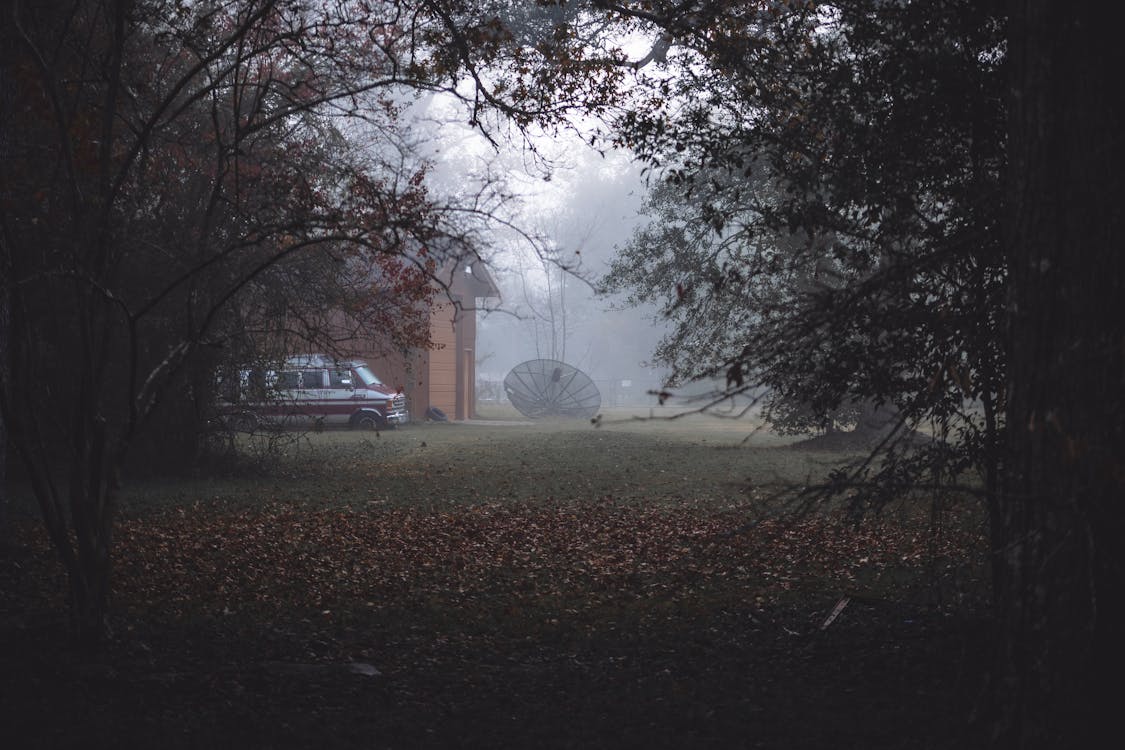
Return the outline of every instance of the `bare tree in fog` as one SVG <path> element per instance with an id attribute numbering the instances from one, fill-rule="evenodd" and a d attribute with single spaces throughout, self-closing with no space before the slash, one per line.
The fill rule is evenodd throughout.
<path id="1" fill-rule="evenodd" d="M 539 52 L 515 46 L 491 9 L 455 1 L 299 3 L 257 0 L 235 3 L 196 3 L 171 0 L 15 0 L 2 6 L 0 100 L 24 105 L 0 109 L 0 276 L 9 324 L 3 331 L 7 368 L 0 368 L 0 411 L 7 437 L 30 478 L 49 537 L 68 576 L 71 618 L 82 641 L 95 647 L 106 633 L 117 491 L 125 460 L 157 406 L 190 369 L 201 377 L 179 391 L 203 387 L 216 351 L 229 341 L 222 329 L 258 284 L 291 260 L 288 295 L 303 295 L 301 284 L 327 266 L 298 267 L 314 255 L 327 264 L 360 256 L 391 261 L 391 265 L 428 273 L 430 259 L 440 265 L 481 235 L 472 228 L 495 219 L 493 204 L 468 195 L 452 207 L 430 199 L 424 167 L 385 170 L 348 144 L 355 134 L 398 134 L 404 93 L 439 91 L 460 105 L 474 127 L 510 125 L 512 134 L 557 122 L 577 106 L 595 110 L 621 75 L 611 67 L 554 66 Z M 558 37 L 562 49 L 578 43 Z"/>

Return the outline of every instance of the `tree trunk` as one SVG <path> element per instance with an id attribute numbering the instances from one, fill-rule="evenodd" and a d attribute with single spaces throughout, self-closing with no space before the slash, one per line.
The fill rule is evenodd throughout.
<path id="1" fill-rule="evenodd" d="M 0 296 L 0 384 L 8 383 L 10 321 L 9 308 L 9 290 L 7 284 L 11 277 L 11 269 L 4 261 L 8 256 L 6 248 L 0 247 Z M 10 501 L 7 491 L 7 480 L 8 428 L 0 405 L 0 554 L 4 553 L 12 543 L 10 527 Z M 13 86 L 7 71 L 0 65 L 0 113 L 12 111 L 15 98 Z M 9 124 L 4 117 L 0 117 L 0 160 L 8 160 L 11 150 Z M 12 43 L 9 34 L 0 32 L 0 46 Z M 8 390 L 4 387 L 0 387 L 0 398 Z M 9 240 L 0 238 L 1 243 Z"/>
<path id="2" fill-rule="evenodd" d="M 1009 306 L 1008 461 L 992 533 L 1000 563 L 995 581 L 1000 628 L 996 677 L 999 745 L 1006 747 L 1066 747 L 1092 743 L 1116 718 L 1116 694 L 1107 687 L 1121 680 L 1125 585 L 1122 547 L 1125 491 L 1125 257 L 1122 252 L 1123 111 L 1119 77 L 1125 66 L 1119 34 L 1096 5 L 1046 0 L 1012 0 L 1009 55 L 1011 75 L 1008 205 L 1004 219 L 1011 277 Z"/>
<path id="3" fill-rule="evenodd" d="M 114 515 L 115 484 L 107 450 L 105 420 L 96 417 L 89 422 L 89 428 L 81 438 L 83 445 L 79 446 L 71 480 L 71 513 L 77 554 L 71 558 L 77 563 L 68 570 L 73 624 L 79 642 L 92 649 L 100 648 L 109 632 L 108 617 L 111 571 L 111 556 Z"/>
<path id="4" fill-rule="evenodd" d="M 10 550 L 12 542 L 12 536 L 10 528 L 10 501 L 7 491 L 7 427 L 2 408 L 0 408 L 0 556 Z M 0 382 L 7 382 L 8 372 L 8 344 L 9 328 L 7 287 L 0 285 Z M 5 389 L 0 389 L 1 395 Z"/>

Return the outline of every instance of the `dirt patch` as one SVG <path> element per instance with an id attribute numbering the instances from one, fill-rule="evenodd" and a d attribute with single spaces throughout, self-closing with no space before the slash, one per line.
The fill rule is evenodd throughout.
<path id="1" fill-rule="evenodd" d="M 118 537 L 115 637 L 96 660 L 69 650 L 58 616 L 64 587 L 37 523 L 17 518 L 18 554 L 0 564 L 0 718 L 23 747 L 578 747 L 967 748 L 978 738 L 967 717 L 981 676 L 981 548 L 971 507 L 954 509 L 939 541 L 925 535 L 924 514 L 902 513 L 855 528 L 827 516 L 787 518 L 774 503 L 777 489 L 831 469 L 829 458 L 744 442 L 747 429 L 695 421 L 655 425 L 627 420 L 616 425 L 539 424 L 414 426 L 381 434 L 323 433 L 296 442 L 284 459 L 256 474 L 133 485 L 125 497 Z M 828 627 L 823 624 L 842 600 L 843 608 Z"/>

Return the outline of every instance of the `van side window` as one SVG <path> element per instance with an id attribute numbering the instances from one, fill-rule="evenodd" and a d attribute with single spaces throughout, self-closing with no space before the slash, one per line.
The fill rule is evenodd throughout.
<path id="1" fill-rule="evenodd" d="M 269 384 L 269 379 L 266 372 L 260 369 L 252 369 L 243 372 L 241 378 L 245 390 L 246 400 L 253 402 L 258 402 L 266 400 Z"/>
<path id="2" fill-rule="evenodd" d="M 278 373 L 277 380 L 275 386 L 276 390 L 290 390 L 299 388 L 300 378 L 300 373 L 296 371 L 283 371 Z"/>
<path id="3" fill-rule="evenodd" d="M 350 371 L 346 370 L 333 370 L 329 370 L 329 387 L 333 389 L 351 389 L 353 385 Z"/>
<path id="4" fill-rule="evenodd" d="M 302 378 L 302 388 L 307 389 L 319 389 L 324 388 L 324 379 L 322 370 L 307 370 L 301 372 Z"/>

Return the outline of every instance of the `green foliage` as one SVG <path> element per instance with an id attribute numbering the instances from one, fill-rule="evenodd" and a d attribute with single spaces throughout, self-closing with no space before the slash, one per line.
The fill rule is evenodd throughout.
<path id="1" fill-rule="evenodd" d="M 995 445 L 1004 376 L 1003 311 L 1006 263 L 999 233 L 1000 179 L 1003 162 L 1003 23 L 988 6 L 954 0 L 937 3 L 887 3 L 859 0 L 815 8 L 783 3 L 758 13 L 740 4 L 718 4 L 686 15 L 660 3 L 654 20 L 675 42 L 665 71 L 647 78 L 643 102 L 618 120 L 618 141 L 636 150 L 662 178 L 650 200 L 651 221 L 623 251 L 606 280 L 607 289 L 631 292 L 633 300 L 660 301 L 675 327 L 657 354 L 681 379 L 726 376 L 728 392 L 768 391 L 769 414 L 792 429 L 847 421 L 869 405 L 881 405 L 908 427 L 926 426 L 962 449 L 960 466 L 995 469 Z M 943 448 L 926 467 L 933 476 L 951 468 Z"/>

